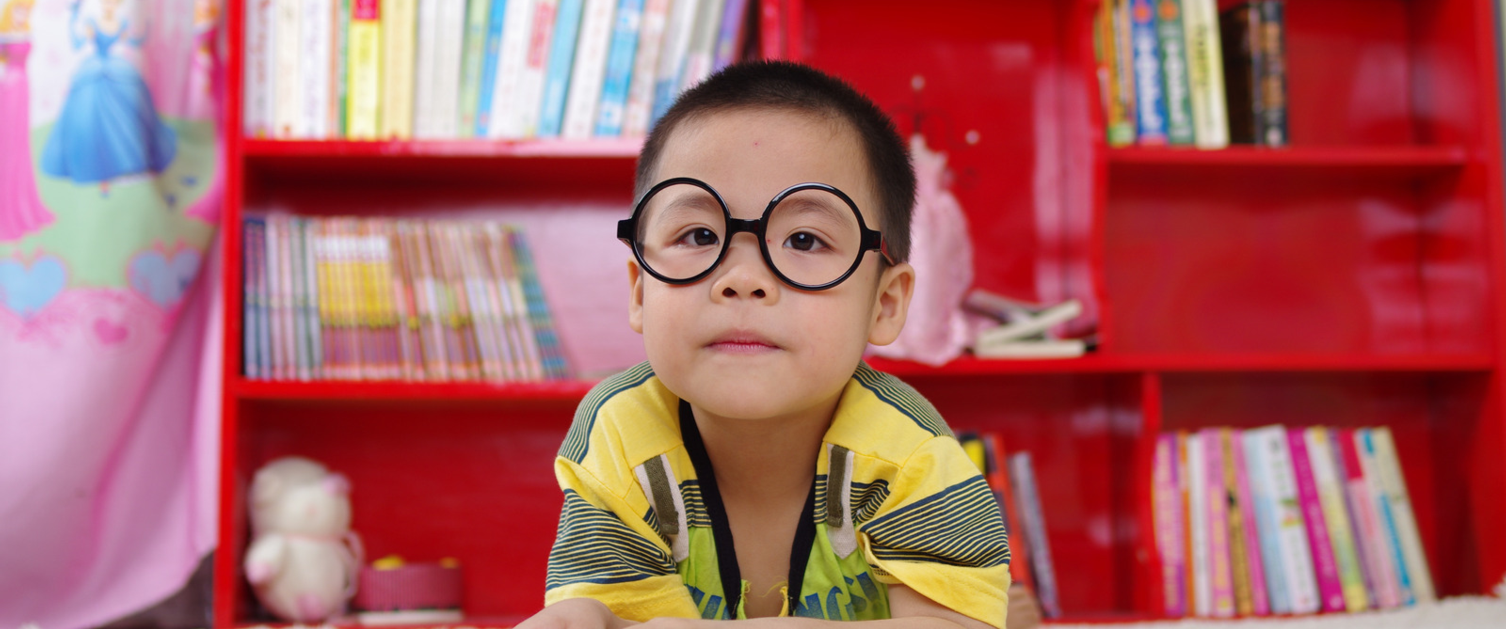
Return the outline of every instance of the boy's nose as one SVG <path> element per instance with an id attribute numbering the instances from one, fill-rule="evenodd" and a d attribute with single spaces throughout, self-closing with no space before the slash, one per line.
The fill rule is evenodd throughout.
<path id="1" fill-rule="evenodd" d="M 756 234 L 741 233 L 733 236 L 727 252 L 712 287 L 713 295 L 725 299 L 735 299 L 741 297 L 748 297 L 766 300 L 777 299 L 778 291 L 778 281 L 767 267 L 761 255 Z"/>

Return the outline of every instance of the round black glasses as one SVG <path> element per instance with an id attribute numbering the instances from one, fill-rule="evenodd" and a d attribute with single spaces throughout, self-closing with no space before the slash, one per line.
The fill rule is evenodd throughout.
<path id="1" fill-rule="evenodd" d="M 670 284 L 690 284 L 706 277 L 724 260 L 733 236 L 744 231 L 757 237 L 764 262 L 781 281 L 801 290 L 814 291 L 832 288 L 853 275 L 867 250 L 878 250 L 888 264 L 893 264 L 879 230 L 868 229 L 856 204 L 844 192 L 822 183 L 803 183 L 788 187 L 770 200 L 760 219 L 733 219 L 723 198 L 709 185 L 697 179 L 681 177 L 666 180 L 653 186 L 637 204 L 632 217 L 618 222 L 618 237 L 631 248 L 640 265 L 654 278 Z"/>

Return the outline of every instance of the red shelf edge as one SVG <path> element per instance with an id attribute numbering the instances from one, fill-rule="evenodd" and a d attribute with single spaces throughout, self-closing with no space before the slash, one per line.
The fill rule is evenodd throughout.
<path id="1" fill-rule="evenodd" d="M 502 158 L 576 158 L 635 159 L 643 146 L 643 138 L 615 138 L 609 139 L 574 140 L 535 139 L 531 140 L 443 140 L 387 141 L 244 139 L 242 155 L 251 158 L 301 157 L 342 158 L 420 157 L 441 159 L 489 157 Z"/>
<path id="2" fill-rule="evenodd" d="M 276 401 L 311 400 L 345 401 L 354 400 L 420 400 L 519 401 L 576 403 L 586 395 L 595 382 L 579 380 L 505 383 L 463 382 L 432 383 L 377 381 L 269 381 L 234 378 L 229 394 L 238 399 Z"/>
<path id="3" fill-rule="evenodd" d="M 1215 150 L 1201 150 L 1189 147 L 1127 147 L 1107 150 L 1110 166 L 1279 166 L 1322 167 L 1402 167 L 1445 168 L 1461 166 L 1469 161 L 1469 152 L 1463 145 L 1414 146 L 1311 146 L 1270 148 L 1247 146 L 1236 146 Z"/>
<path id="4" fill-rule="evenodd" d="M 903 377 L 952 376 L 1012 374 L 1178 372 L 1319 372 L 1323 371 L 1348 372 L 1382 371 L 1415 372 L 1484 372 L 1494 369 L 1494 360 L 1487 354 L 1433 355 L 1346 355 L 1324 356 L 1282 354 L 1233 356 L 1186 355 L 1127 355 L 1093 354 L 1075 359 L 1024 360 L 998 360 L 963 357 L 937 367 L 907 361 L 872 358 L 868 362 L 875 369 Z"/>

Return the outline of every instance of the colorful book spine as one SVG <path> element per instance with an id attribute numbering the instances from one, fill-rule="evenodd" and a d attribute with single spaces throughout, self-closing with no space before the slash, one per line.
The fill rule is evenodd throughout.
<path id="1" fill-rule="evenodd" d="M 283 320 L 283 335 L 280 341 L 283 346 L 285 362 L 283 379 L 290 380 L 302 379 L 302 371 L 307 368 L 304 363 L 306 357 L 300 350 L 300 331 L 298 323 L 297 287 L 294 280 L 297 278 L 294 227 L 292 217 L 285 215 L 278 215 L 279 241 L 278 245 L 279 267 L 278 283 L 281 294 L 281 307 L 280 315 Z"/>
<path id="2" fill-rule="evenodd" d="M 1344 438 L 1343 431 L 1339 429 L 1328 429 L 1328 439 L 1333 463 L 1347 519 L 1350 524 L 1356 558 L 1366 596 L 1368 609 L 1378 609 L 1382 606 L 1377 584 L 1372 575 L 1372 560 L 1367 556 L 1368 551 L 1359 505 L 1351 499 L 1349 482 L 1351 475 L 1345 456 L 1343 444 Z"/>
<path id="3" fill-rule="evenodd" d="M 1259 529 L 1261 525 L 1256 511 L 1245 447 L 1245 439 L 1242 429 L 1232 429 L 1229 435 L 1229 450 L 1235 475 L 1235 508 L 1239 511 L 1243 527 L 1244 545 L 1249 575 L 1249 585 L 1251 593 L 1251 613 L 1258 616 L 1271 614 L 1265 563 L 1262 553 Z"/>
<path id="4" fill-rule="evenodd" d="M 1277 501 L 1266 435 L 1258 430 L 1246 430 L 1242 436 L 1252 501 L 1256 516 L 1260 553 L 1263 564 L 1272 614 L 1292 614 L 1291 586 L 1287 583 L 1280 534 L 1282 509 Z"/>
<path id="5" fill-rule="evenodd" d="M 1337 437 L 1342 454 L 1346 473 L 1346 492 L 1360 539 L 1361 553 L 1378 608 L 1393 608 L 1401 605 L 1401 594 L 1380 514 L 1379 505 L 1366 477 L 1359 453 L 1359 444 L 1356 431 L 1351 429 L 1342 429 Z"/>
<path id="6" fill-rule="evenodd" d="M 415 52 L 417 33 L 417 0 L 383 0 L 382 15 L 383 69 L 384 73 L 383 94 L 380 117 L 381 137 L 388 139 L 405 140 L 413 137 L 415 81 Z"/>
<path id="7" fill-rule="evenodd" d="M 748 17 L 747 0 L 727 0 L 722 11 L 720 30 L 718 34 L 714 51 L 712 73 L 718 72 L 736 60 L 744 44 L 744 27 Z"/>
<path id="8" fill-rule="evenodd" d="M 470 271 L 476 277 L 478 291 L 486 306 L 487 326 L 497 348 L 500 365 L 500 377 L 508 380 L 523 379 L 523 375 L 515 341 L 508 334 L 506 312 L 501 300 L 500 279 L 496 272 L 494 262 L 491 258 L 491 247 L 489 231 L 485 229 L 468 229 L 463 231 L 463 249 L 466 253 Z"/>
<path id="9" fill-rule="evenodd" d="M 1246 529 L 1255 525 L 1254 521 L 1246 518 L 1239 501 L 1240 492 L 1238 463 L 1235 455 L 1239 448 L 1235 446 L 1237 437 L 1227 428 L 1221 428 L 1218 432 L 1222 458 L 1223 483 L 1227 498 L 1226 502 L 1231 570 L 1233 582 L 1235 614 L 1241 616 L 1254 615 L 1254 595 L 1251 583 L 1252 575 L 1249 555 L 1255 550 L 1246 545 Z"/>
<path id="10" fill-rule="evenodd" d="M 1138 140 L 1141 145 L 1152 146 L 1166 145 L 1167 141 L 1166 101 L 1164 92 L 1155 12 L 1152 0 L 1132 0 L 1130 32 L 1133 50 Z"/>
<path id="11" fill-rule="evenodd" d="M 490 123 L 488 133 L 490 138 L 522 138 L 521 117 L 517 112 L 522 105 L 519 95 L 527 60 L 530 41 L 533 35 L 533 13 L 540 0 L 509 0 L 504 18 L 503 33 L 491 99 Z"/>
<path id="12" fill-rule="evenodd" d="M 566 105 L 561 136 L 568 139 L 583 139 L 591 137 L 595 124 L 596 108 L 600 99 L 616 0 L 586 0 Z"/>
<path id="13" fill-rule="evenodd" d="M 637 50 L 634 56 L 631 80 L 624 110 L 622 136 L 635 137 L 646 135 L 653 104 L 654 87 L 659 56 L 663 45 L 671 0 L 645 0 Z"/>
<path id="14" fill-rule="evenodd" d="M 489 19 L 491 11 L 491 0 L 469 0 L 467 7 L 461 64 L 459 104 L 459 118 L 456 136 L 463 138 L 472 137 L 477 125 L 477 117 L 485 55 L 489 31 Z"/>
<path id="15" fill-rule="evenodd" d="M 299 70 L 300 88 L 300 110 L 299 115 L 303 138 L 324 139 L 331 136 L 329 125 L 332 89 L 334 77 L 330 71 L 330 60 L 332 56 L 334 5 L 334 0 L 303 0 L 301 5 Z"/>
<path id="16" fill-rule="evenodd" d="M 248 0 L 245 4 L 245 65 L 243 78 L 245 97 L 243 117 L 243 134 L 250 138 L 265 138 L 271 136 L 273 87 L 272 70 L 273 31 L 274 27 L 273 0 Z"/>
<path id="17" fill-rule="evenodd" d="M 1211 428 L 1201 431 L 1201 444 L 1205 451 L 1204 468 L 1192 472 L 1206 475 L 1209 540 L 1208 548 L 1210 577 L 1211 616 L 1225 618 L 1234 616 L 1236 609 L 1231 563 L 1230 530 L 1228 515 L 1229 495 L 1225 478 L 1221 433 L 1219 429 Z"/>
<path id="18" fill-rule="evenodd" d="M 1095 58 L 1100 86 L 1100 94 L 1105 114 L 1106 140 L 1111 147 L 1120 147 L 1133 144 L 1134 138 L 1133 124 L 1125 115 L 1126 110 L 1120 89 L 1116 14 L 1119 6 L 1114 0 L 1106 0 L 1100 4 L 1094 27 Z"/>
<path id="19" fill-rule="evenodd" d="M 524 369 L 529 379 L 541 379 L 545 378 L 541 349 L 533 326 L 529 318 L 528 305 L 523 282 L 510 233 L 497 226 L 494 238 L 500 243 L 501 249 L 498 254 L 502 259 L 503 276 L 507 279 L 506 285 L 510 296 L 509 300 L 514 333 L 520 342 Z"/>
<path id="20" fill-rule="evenodd" d="M 513 295 L 509 282 L 509 270 L 512 264 L 510 250 L 505 241 L 505 236 L 497 224 L 487 224 L 480 231 L 481 245 L 493 284 L 501 325 L 500 333 L 508 352 L 509 369 L 518 379 L 538 379 L 541 375 L 532 373 L 524 334 L 528 332 L 520 318 L 521 309 L 513 302 Z"/>
<path id="21" fill-rule="evenodd" d="M 308 358 L 309 372 L 306 379 L 322 379 L 324 375 L 324 358 L 319 313 L 319 299 L 315 247 L 314 220 L 306 218 L 299 218 L 295 220 L 298 248 L 301 299 L 300 310 L 304 331 L 303 342 Z"/>
<path id="22" fill-rule="evenodd" d="M 1390 428 L 1382 426 L 1370 430 L 1370 437 L 1374 445 L 1377 467 L 1385 493 L 1390 503 L 1392 513 L 1415 600 L 1420 603 L 1436 601 L 1436 594 L 1406 484 L 1401 472 L 1400 462 Z"/>
<path id="23" fill-rule="evenodd" d="M 333 280 L 331 268 L 332 254 L 329 234 L 326 221 L 318 221 L 313 228 L 313 245 L 318 311 L 322 348 L 323 364 L 322 377 L 326 379 L 337 379 L 341 361 L 335 328 L 333 309 L 335 302 L 330 293 L 333 285 Z"/>
<path id="24" fill-rule="evenodd" d="M 1198 617 L 1209 617 L 1213 615 L 1211 531 L 1211 507 L 1208 503 L 1207 449 L 1201 433 L 1192 433 L 1185 436 L 1186 464 L 1189 500 L 1188 507 L 1190 517 L 1192 570 L 1191 593 L 1193 614 Z"/>
<path id="25" fill-rule="evenodd" d="M 509 0 L 490 0 L 485 49 L 478 88 L 473 137 L 482 138 L 489 137 L 491 114 L 497 70 L 504 31 L 505 17 Z M 520 2 L 528 0 L 514 0 Z"/>
<path id="26" fill-rule="evenodd" d="M 644 5 L 644 0 L 622 0 L 616 9 L 615 24 L 611 38 L 600 101 L 598 105 L 594 135 L 600 137 L 616 137 L 622 134 L 626 103 L 633 69 Z"/>
<path id="27" fill-rule="evenodd" d="M 1179 472 L 1176 453 L 1176 434 L 1166 433 L 1158 437 L 1154 453 L 1153 488 L 1155 538 L 1162 571 L 1163 609 L 1168 616 L 1179 617 L 1187 614 L 1185 591 L 1186 575 L 1186 563 L 1182 550 L 1185 545 L 1182 525 L 1184 520 L 1181 510 L 1181 496 L 1178 486 Z"/>
<path id="28" fill-rule="evenodd" d="M 1315 580 L 1314 564 L 1293 459 L 1285 429 L 1279 425 L 1255 430 L 1262 432 L 1266 442 L 1269 470 L 1278 509 L 1278 537 L 1283 556 L 1282 566 L 1286 571 L 1285 580 L 1289 587 L 1293 613 L 1314 613 L 1320 609 L 1321 603 L 1318 586 Z"/>
<path id="29" fill-rule="evenodd" d="M 1037 487 L 1031 456 L 1029 452 L 1019 452 L 1009 457 L 1010 476 L 1015 485 L 1015 495 L 1019 498 L 1028 541 L 1031 545 L 1030 551 L 1034 559 L 1033 563 L 1039 600 L 1044 614 L 1048 618 L 1057 617 L 1061 614 L 1054 571 L 1054 566 L 1046 536 L 1047 529 Z"/>
<path id="30" fill-rule="evenodd" d="M 442 0 L 418 0 L 415 60 L 415 79 L 413 136 L 420 139 L 433 139 L 439 137 L 435 130 L 438 68 L 439 4 Z"/>
<path id="31" fill-rule="evenodd" d="M 656 73 L 651 119 L 648 128 L 652 128 L 654 123 L 672 106 L 677 96 L 681 74 L 690 46 L 691 37 L 696 21 L 696 13 L 700 3 L 695 0 L 680 0 L 673 3 L 670 11 Z"/>
<path id="32" fill-rule="evenodd" d="M 1299 501 L 1307 531 L 1316 577 L 1320 603 L 1322 611 L 1345 611 L 1344 592 L 1318 491 L 1306 442 L 1304 428 L 1290 428 L 1287 433 Z"/>
<path id="33" fill-rule="evenodd" d="M 1260 94 L 1260 109 L 1256 112 L 1258 140 L 1261 145 L 1277 147 L 1288 145 L 1286 81 L 1284 0 L 1260 0 L 1259 9 L 1261 16 L 1258 38 L 1261 49 L 1262 62 L 1258 79 Z"/>
<path id="34" fill-rule="evenodd" d="M 1189 614 L 1195 614 L 1198 607 L 1196 580 L 1196 546 L 1193 534 L 1201 535 L 1195 527 L 1193 479 L 1196 475 L 1190 473 L 1191 467 L 1188 452 L 1189 435 L 1184 431 L 1176 431 L 1176 451 L 1178 475 L 1177 482 L 1181 500 L 1181 509 L 1183 517 L 1184 543 L 1182 553 L 1187 567 L 1183 591 L 1187 600 L 1186 609 Z M 1206 556 L 1200 560 L 1206 562 Z"/>
<path id="35" fill-rule="evenodd" d="M 434 122 L 433 132 L 439 138 L 453 138 L 458 135 L 459 113 L 460 76 L 466 16 L 464 2 L 440 2 L 437 14 L 438 29 L 435 60 L 435 98 L 432 111 Z"/>
<path id="36" fill-rule="evenodd" d="M 721 22 L 721 12 L 724 7 L 724 0 L 699 0 L 696 15 L 696 19 L 682 72 L 678 90 L 682 92 L 691 88 L 703 81 L 711 72 L 715 45 Z"/>
<path id="37" fill-rule="evenodd" d="M 356 139 L 376 139 L 379 134 L 379 109 L 382 96 L 382 90 L 380 5 L 379 0 L 352 0 L 352 12 L 348 31 L 349 41 L 348 53 L 349 67 L 347 73 L 349 79 L 347 120 L 349 137 Z"/>
<path id="38" fill-rule="evenodd" d="M 1111 68 L 1112 89 L 1116 97 L 1112 102 L 1111 116 L 1109 123 L 1110 142 L 1117 147 L 1135 143 L 1138 124 L 1134 54 L 1134 45 L 1132 36 L 1131 11 L 1132 0 L 1112 0 L 1113 54 Z"/>
<path id="39" fill-rule="evenodd" d="M 1009 547 L 1011 552 L 1010 571 L 1012 584 L 1018 583 L 1034 591 L 1035 587 L 1029 570 L 1030 560 L 1028 544 L 1023 537 L 1024 526 L 1008 470 L 1003 439 L 998 434 L 989 432 L 981 435 L 984 442 L 986 462 L 985 477 L 993 491 L 1005 518 Z"/>
<path id="40" fill-rule="evenodd" d="M 307 292 L 303 235 L 302 231 L 305 221 L 298 217 L 290 217 L 287 224 L 290 244 L 289 251 L 289 263 L 291 295 L 290 305 L 292 312 L 294 334 L 293 338 L 296 370 L 295 377 L 301 381 L 309 381 L 315 377 L 314 370 L 313 353 L 308 345 L 312 338 L 306 313 L 308 303 Z"/>
<path id="41" fill-rule="evenodd" d="M 545 83 L 541 99 L 539 120 L 536 135 L 542 138 L 559 137 L 562 127 L 567 95 L 584 5 L 584 0 L 560 0 L 557 12 L 545 76 Z"/>
<path id="42" fill-rule="evenodd" d="M 1343 593 L 1344 608 L 1350 611 L 1363 611 L 1369 608 L 1367 592 L 1355 547 L 1355 541 L 1345 504 L 1343 487 L 1337 471 L 1328 429 L 1324 427 L 1310 427 L 1303 432 L 1311 465 L 1312 473 Z"/>
<path id="43" fill-rule="evenodd" d="M 334 34 L 334 48 L 332 56 L 333 68 L 332 70 L 334 98 L 332 102 L 334 121 L 330 133 L 337 138 L 345 138 L 348 133 L 348 121 L 347 117 L 349 97 L 348 82 L 349 61 L 348 57 L 349 33 L 352 0 L 338 0 Z"/>
<path id="44" fill-rule="evenodd" d="M 1225 96 L 1223 51 L 1221 42 L 1216 0 L 1182 0 L 1184 33 L 1190 102 L 1196 145 L 1203 149 L 1221 149 L 1229 144 L 1229 124 Z"/>
<path id="45" fill-rule="evenodd" d="M 1355 433 L 1360 460 L 1369 489 L 1375 497 L 1380 525 L 1386 545 L 1386 550 L 1396 577 L 1400 604 L 1410 606 L 1416 602 L 1410 571 L 1405 559 L 1394 507 L 1385 489 L 1385 483 L 1381 474 L 1372 431 L 1368 429 L 1358 429 Z"/>
<path id="46" fill-rule="evenodd" d="M 258 217 L 246 217 L 243 221 L 242 291 L 243 295 L 242 308 L 242 367 L 244 376 L 248 379 L 254 380 L 262 378 L 261 368 L 262 362 L 259 343 L 260 291 L 258 287 L 261 280 L 264 251 L 260 250 L 263 238 L 264 222 Z"/>
<path id="47" fill-rule="evenodd" d="M 541 114 L 542 97 L 548 69 L 548 55 L 552 48 L 552 39 L 558 14 L 559 0 L 538 0 L 532 15 L 532 26 L 517 95 L 518 106 L 514 113 L 517 118 L 514 124 L 514 131 L 521 137 L 532 137 L 536 135 Z"/>
<path id="48" fill-rule="evenodd" d="M 1166 131 L 1168 143 L 1172 145 L 1191 145 L 1195 143 L 1195 126 L 1193 121 L 1182 6 L 1185 0 L 1157 0 L 1157 14 L 1156 24 L 1167 115 L 1166 120 Z"/>
<path id="49" fill-rule="evenodd" d="M 515 257 L 526 300 L 529 321 L 533 328 L 538 342 L 540 359 L 545 377 L 549 379 L 567 379 L 570 374 L 542 288 L 528 243 L 517 230 L 510 230 L 508 235 Z"/>
<path id="50" fill-rule="evenodd" d="M 303 43 L 300 28 L 303 9 L 297 0 L 275 0 L 273 7 L 273 17 L 274 23 L 272 31 L 273 55 L 273 73 L 272 78 L 274 99 L 272 105 L 274 136 L 280 139 L 292 139 L 306 137 L 301 114 L 302 98 L 300 92 L 302 85 L 300 74 L 300 47 Z"/>

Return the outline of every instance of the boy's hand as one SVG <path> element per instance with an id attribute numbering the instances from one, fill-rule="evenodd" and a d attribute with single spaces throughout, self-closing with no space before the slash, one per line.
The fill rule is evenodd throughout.
<path id="1" fill-rule="evenodd" d="M 619 629 L 638 624 L 618 617 L 604 604 L 597 600 L 588 598 L 577 598 L 563 600 L 549 606 L 515 627 L 515 629 Z"/>

